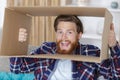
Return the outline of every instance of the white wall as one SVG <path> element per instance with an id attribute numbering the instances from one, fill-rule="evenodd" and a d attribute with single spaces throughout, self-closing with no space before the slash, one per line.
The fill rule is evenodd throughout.
<path id="1" fill-rule="evenodd" d="M 4 9 L 6 5 L 6 0 L 0 0 L 0 27 L 1 29 L 3 25 L 4 13 Z"/>
<path id="2" fill-rule="evenodd" d="M 108 8 L 111 12 L 113 16 L 113 22 L 115 26 L 115 31 L 117 39 L 118 40 L 120 41 L 120 0 L 72 0 L 71 4 L 67 4 L 67 5 L 64 3 L 63 5 L 61 2 L 62 6 L 77 6 L 79 7 L 81 6 L 96 7 L 103 7 Z M 99 38 L 100 37 L 102 32 L 101 33 L 102 29 L 103 23 L 104 20 L 100 19 L 88 18 L 90 19 L 86 18 L 82 18 L 81 20 L 83 21 L 84 27 L 85 28 L 84 31 L 86 35 L 85 34 L 85 38 L 83 35 L 83 38 L 79 41 L 82 43 L 89 44 L 93 44 L 99 47 L 101 46 L 100 42 L 101 42 Z M 117 9 L 112 9 L 111 6 L 111 2 L 114 1 L 118 2 L 119 5 Z M 63 2 L 66 0 L 61 1 Z"/>
<path id="3" fill-rule="evenodd" d="M 4 18 L 4 10 L 6 6 L 6 0 L 0 0 L 0 42 L 1 44 L 1 40 L 2 30 Z"/>

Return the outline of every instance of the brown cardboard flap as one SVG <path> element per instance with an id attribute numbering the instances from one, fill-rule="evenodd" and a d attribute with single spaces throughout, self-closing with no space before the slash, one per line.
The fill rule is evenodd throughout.
<path id="1" fill-rule="evenodd" d="M 89 62 L 93 62 L 100 63 L 101 62 L 99 57 L 88 56 L 80 55 L 69 55 L 55 54 L 40 54 L 38 55 L 21 55 L 7 56 L 2 56 L 5 57 L 22 57 L 35 58 L 46 58 L 50 59 L 48 58 L 55 59 L 68 59 L 76 61 L 80 61 Z"/>
<path id="2" fill-rule="evenodd" d="M 3 31 L 2 43 L 1 47 L 1 51 L 0 55 L 6 57 L 26 57 L 41 58 L 45 58 L 62 59 L 69 59 L 79 61 L 96 62 L 101 62 L 103 60 L 108 58 L 108 37 L 110 24 L 112 23 L 112 16 L 110 12 L 105 8 L 100 8 L 82 7 L 8 7 L 10 8 L 6 8 L 5 13 L 5 17 Z M 99 17 L 103 17 L 105 18 L 104 27 L 102 38 L 102 46 L 101 50 L 100 57 L 87 56 L 77 55 L 58 55 L 60 54 L 52 55 L 25 55 L 27 54 L 28 44 L 28 39 L 27 41 L 22 43 L 18 42 L 18 31 L 20 27 L 27 29 L 29 35 L 30 27 L 32 22 L 31 21 L 31 16 L 56 16 L 62 14 L 75 15 L 82 16 L 86 16 Z"/>
<path id="3" fill-rule="evenodd" d="M 19 29 L 22 28 L 23 28 L 27 29 L 27 33 L 29 33 L 31 25 L 31 17 L 27 16 L 24 14 L 19 13 L 12 10 L 6 8 L 5 11 L 4 25 L 3 29 L 3 33 L 1 47 L 1 51 L 0 55 L 8 55 L 15 54 L 13 55 L 18 54 L 26 54 L 27 50 L 26 48 L 28 47 L 28 38 L 27 41 L 22 43 L 20 42 L 18 42 Z"/>
<path id="4" fill-rule="evenodd" d="M 112 16 L 108 10 L 106 10 L 105 17 L 104 27 L 102 37 L 102 42 L 101 53 L 101 57 L 100 55 L 101 60 L 106 59 L 109 57 L 109 52 L 108 41 L 108 37 L 110 29 L 110 26 L 112 22 L 113 17 Z"/>
<path id="5" fill-rule="evenodd" d="M 74 14 L 76 15 L 85 16 L 91 16 L 100 17 L 104 17 L 106 9 L 107 8 L 97 8 L 93 7 L 95 8 L 87 7 L 10 7 L 10 9 L 12 9 L 21 13 L 28 14 L 34 16 L 56 16 L 62 14 L 68 14 L 73 15 L 71 14 L 75 15 Z"/>

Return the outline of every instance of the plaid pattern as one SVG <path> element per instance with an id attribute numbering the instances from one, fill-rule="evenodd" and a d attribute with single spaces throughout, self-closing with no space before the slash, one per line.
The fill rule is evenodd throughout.
<path id="1" fill-rule="evenodd" d="M 100 76 L 103 76 L 105 79 L 110 80 L 116 80 L 120 79 L 120 47 L 118 44 L 114 47 L 110 48 L 111 54 L 111 55 L 110 59 L 105 60 L 101 63 L 100 64 L 96 63 L 84 62 L 76 61 L 72 61 L 72 80 L 98 80 L 96 79 Z M 50 80 L 50 79 L 52 75 L 56 69 L 57 68 L 57 64 L 59 60 L 52 59 L 48 59 L 32 58 L 10 58 L 10 68 L 11 72 L 13 72 L 17 74 L 22 72 L 23 73 L 28 73 L 34 70 L 35 80 Z M 74 52 L 75 54 L 80 55 L 100 56 L 100 50 L 96 47 L 92 45 L 87 45 L 79 44 Z M 32 55 L 37 54 L 42 54 L 40 53 L 47 54 L 55 54 L 56 50 L 56 43 L 52 42 L 45 42 L 36 50 L 31 53 Z"/>

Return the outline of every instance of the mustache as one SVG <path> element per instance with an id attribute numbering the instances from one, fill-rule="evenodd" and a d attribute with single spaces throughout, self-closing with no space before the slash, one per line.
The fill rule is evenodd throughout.
<path id="1" fill-rule="evenodd" d="M 57 41 L 58 44 L 62 42 L 67 42 L 71 43 L 71 41 L 69 40 L 61 40 Z"/>

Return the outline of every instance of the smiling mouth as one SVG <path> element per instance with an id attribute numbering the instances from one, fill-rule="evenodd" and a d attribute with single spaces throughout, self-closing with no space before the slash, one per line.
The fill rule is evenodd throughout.
<path id="1" fill-rule="evenodd" d="M 67 46 L 71 43 L 68 42 L 61 42 L 61 46 Z"/>

